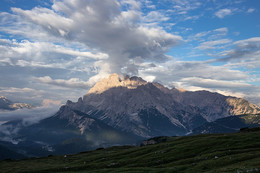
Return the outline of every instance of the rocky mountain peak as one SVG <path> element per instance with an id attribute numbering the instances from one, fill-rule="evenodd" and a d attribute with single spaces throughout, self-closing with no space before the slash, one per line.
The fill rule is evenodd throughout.
<path id="1" fill-rule="evenodd" d="M 118 87 L 125 87 L 129 89 L 135 89 L 139 86 L 147 84 L 147 82 L 141 78 L 139 77 L 134 76 L 132 77 L 120 75 L 113 73 L 115 74 L 111 74 L 108 78 L 105 78 L 95 84 L 95 86 L 89 90 L 88 94 L 99 94 L 111 88 Z"/>
<path id="2" fill-rule="evenodd" d="M 5 96 L 0 96 L 0 100 L 3 102 L 7 102 L 5 103 L 10 102 L 12 101 L 8 100 Z"/>
<path id="3" fill-rule="evenodd" d="M 14 103 L 8 99 L 4 96 L 0 96 L 0 109 L 7 110 L 13 110 L 25 108 L 32 108 L 32 105 L 31 105 L 24 103 Z"/>
<path id="4" fill-rule="evenodd" d="M 111 74 L 108 78 L 103 79 L 97 83 L 90 91 L 76 102 L 68 101 L 66 105 L 72 110 L 77 110 L 106 123 L 108 125 L 114 128 L 137 135 L 137 136 L 146 137 L 177 134 L 182 135 L 199 126 L 207 122 L 211 122 L 216 120 L 234 115 L 249 114 L 255 114 L 260 112 L 260 108 L 257 106 L 243 99 L 226 96 L 220 94 L 207 91 L 186 91 L 174 88 L 170 89 L 157 82 L 148 82 L 139 77 L 132 77 L 115 74 Z"/>
<path id="5" fill-rule="evenodd" d="M 11 109 L 9 106 L 12 104 L 14 104 L 4 96 L 0 96 L 0 109 Z"/>

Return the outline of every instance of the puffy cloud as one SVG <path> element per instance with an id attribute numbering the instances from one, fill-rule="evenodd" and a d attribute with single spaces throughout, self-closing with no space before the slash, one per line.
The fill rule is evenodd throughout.
<path id="1" fill-rule="evenodd" d="M 40 8 L 36 7 L 31 10 L 23 10 L 19 8 L 12 8 L 12 11 L 15 13 L 19 14 L 28 19 L 32 22 L 36 24 L 40 24 L 54 34 L 58 34 L 64 37 L 67 36 L 68 32 L 67 28 L 71 28 L 70 27 L 73 23 L 74 22 L 70 19 L 69 19 L 57 14 L 53 11 L 47 8 Z"/>
<path id="2" fill-rule="evenodd" d="M 82 57 L 84 58 L 76 65 L 79 65 L 89 60 L 94 60 L 107 59 L 108 55 L 104 53 L 98 52 L 91 52 L 84 50 L 79 49 L 75 49 L 61 45 L 57 45 L 53 43 L 47 42 L 31 42 L 27 40 L 18 41 L 16 40 L 0 39 L 0 55 L 2 58 L 1 63 L 5 62 L 12 65 L 31 66 L 35 66 L 56 67 L 65 68 L 67 67 L 57 64 L 60 63 L 65 64 L 63 63 L 67 62 L 71 64 L 78 60 Z"/>
<path id="3" fill-rule="evenodd" d="M 246 72 L 241 71 L 236 69 L 231 69 L 229 65 L 217 66 L 212 65 L 204 62 L 194 61 L 173 61 L 153 66 L 147 66 L 140 71 L 141 77 L 150 81 L 157 81 L 171 88 L 172 87 L 182 88 L 193 91 L 200 90 L 206 90 L 214 92 L 218 92 L 226 95 L 230 95 L 245 98 L 257 104 L 260 103 L 259 95 L 260 89 L 257 85 L 250 84 L 247 82 L 253 82 L 255 77 Z"/>
<path id="4" fill-rule="evenodd" d="M 237 70 L 242 67 L 255 68 L 259 67 L 259 48 L 257 38 L 232 43 L 231 39 L 223 38 L 230 31 L 224 26 L 188 36 L 192 29 L 179 27 L 179 23 L 186 22 L 183 20 L 196 19 L 211 13 L 216 16 L 213 20 L 217 20 L 237 12 L 247 12 L 245 8 L 239 10 L 236 1 L 229 0 L 224 2 L 208 1 L 204 4 L 197 0 L 173 0 L 167 1 L 168 9 L 161 9 L 160 2 L 145 0 L 140 1 L 130 0 L 111 0 L 107 1 L 97 0 L 55 0 L 50 9 L 38 7 L 28 10 L 24 10 L 17 8 L 12 8 L 12 13 L 0 12 L 0 31 L 14 35 L 22 35 L 23 41 L 7 39 L 0 39 L 0 72 L 6 75 L 0 76 L 1 81 L 7 81 L 0 87 L 0 93 L 11 94 L 28 99 L 30 97 L 34 99 L 59 98 L 63 101 L 67 99 L 75 99 L 85 93 L 89 86 L 93 84 L 110 73 L 117 72 L 127 73 L 131 75 L 139 73 L 143 78 L 150 81 L 159 80 L 168 86 L 179 85 L 188 89 L 208 89 L 212 91 L 219 91 L 225 93 L 238 93 L 249 94 L 242 89 L 247 87 L 234 87 L 234 92 L 225 87 L 224 82 L 229 81 L 230 85 L 245 84 L 258 74 L 253 76 L 248 72 Z M 185 45 L 176 51 L 176 56 L 181 52 L 187 51 L 188 56 L 184 55 L 182 60 L 186 60 L 193 56 L 200 60 L 206 58 L 206 62 L 189 62 L 177 61 L 165 54 L 168 50 L 182 42 L 182 38 L 171 33 L 179 33 L 173 31 L 178 31 L 188 39 Z M 34 92 L 22 92 L 23 88 L 35 88 Z M 176 29 L 168 34 L 164 28 L 171 29 L 174 24 Z M 248 89 L 260 93 L 253 86 L 247 85 Z M 205 10 L 200 7 L 212 7 Z M 253 9 L 248 9 L 248 13 L 253 12 Z M 213 56 L 214 60 L 207 60 Z M 169 22 L 175 22 L 171 26 Z M 174 57 L 180 60 L 181 57 Z M 206 86 L 206 82 L 211 83 Z M 77 89 L 72 91 L 72 87 Z"/>
<path id="5" fill-rule="evenodd" d="M 237 41 L 232 44 L 235 46 L 235 47 L 227 52 L 225 57 L 215 60 L 217 61 L 232 62 L 232 63 L 236 62 L 236 63 L 232 65 L 241 66 L 243 66 L 249 68 L 259 68 L 260 66 L 260 37 L 254 37 L 249 39 Z M 233 64 L 228 64 L 231 65 Z"/>
<path id="6" fill-rule="evenodd" d="M 232 10 L 230 9 L 224 8 L 226 9 L 222 9 L 216 12 L 215 15 L 216 16 L 219 18 L 222 18 L 220 19 L 224 18 L 224 17 L 232 14 Z"/>
<path id="7" fill-rule="evenodd" d="M 165 32 L 161 27 L 147 27 L 138 21 L 141 19 L 141 14 L 138 10 L 140 9 L 140 2 L 132 0 L 118 1 L 114 0 L 108 1 L 95 0 L 83 1 L 77 0 L 73 1 L 66 0 L 62 1 L 54 1 L 52 9 L 40 8 L 35 8 L 31 10 L 25 10 L 14 8 L 11 10 L 24 18 L 28 22 L 41 27 L 44 31 L 54 37 L 65 39 L 66 41 L 80 42 L 93 49 L 97 49 L 109 55 L 109 58 L 103 62 L 109 64 L 110 71 L 120 73 L 122 68 L 126 68 L 131 74 L 136 74 L 138 70 L 131 70 L 129 64 L 133 64 L 130 66 L 135 66 L 134 61 L 141 58 L 144 61 L 164 61 L 168 59 L 164 54 L 172 47 L 178 44 L 182 39 L 181 37 Z M 126 10 L 122 10 L 122 6 L 126 8 Z M 137 65 L 135 69 L 139 69 Z"/>
<path id="8" fill-rule="evenodd" d="M 12 111 L 0 111 L 0 122 L 4 123 L 0 125 L 1 137 L 3 141 L 7 141 L 11 142 L 15 144 L 19 142 L 12 138 L 12 136 L 16 134 L 20 129 L 22 127 L 30 125 L 38 122 L 43 119 L 47 118 L 54 115 L 58 110 L 61 105 L 59 101 L 51 100 L 44 100 L 42 104 L 42 106 L 31 108 L 33 109 L 20 109 Z M 14 125 L 10 124 L 5 124 L 5 122 L 9 122 L 10 121 L 16 121 L 18 122 Z"/>
<path id="9" fill-rule="evenodd" d="M 156 66 L 147 67 L 142 69 L 142 73 L 143 77 L 148 76 L 156 76 L 156 79 L 161 80 L 164 84 L 168 84 L 172 82 L 173 81 L 179 81 L 183 79 L 183 78 L 196 77 L 211 79 L 221 80 L 232 81 L 246 80 L 250 77 L 248 73 L 237 70 L 233 70 L 228 67 L 224 66 L 214 66 L 204 62 L 188 61 L 173 61 L 161 64 L 160 64 Z"/>

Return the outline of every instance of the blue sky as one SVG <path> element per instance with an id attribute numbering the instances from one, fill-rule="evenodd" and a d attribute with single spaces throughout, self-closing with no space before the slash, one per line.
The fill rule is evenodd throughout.
<path id="1" fill-rule="evenodd" d="M 224 1 L 216 0 L 163 0 L 159 1 L 143 0 L 111 0 L 107 1 L 95 0 L 2 0 L 0 6 L 0 94 L 16 101 L 23 101 L 34 104 L 40 104 L 48 102 L 57 103 L 64 103 L 67 99 L 74 100 L 83 95 L 98 81 L 112 73 L 117 73 L 142 76 L 147 81 L 158 81 L 169 87 L 183 88 L 187 90 L 205 90 L 245 98 L 260 106 L 260 0 L 228 0 Z"/>

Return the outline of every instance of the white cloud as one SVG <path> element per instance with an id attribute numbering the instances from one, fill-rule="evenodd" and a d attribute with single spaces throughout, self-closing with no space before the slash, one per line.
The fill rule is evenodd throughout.
<path id="1" fill-rule="evenodd" d="M 91 86 L 89 82 L 87 82 L 83 81 L 78 78 L 72 78 L 68 80 L 60 79 L 53 79 L 49 76 L 43 76 L 45 77 L 40 77 L 36 78 L 35 76 L 34 80 L 36 80 L 36 81 L 44 83 L 58 86 L 62 87 L 66 87 L 76 89 L 76 88 L 89 89 L 90 85 Z"/>
<path id="2" fill-rule="evenodd" d="M 228 67 L 224 66 L 213 66 L 209 64 L 202 62 L 190 61 L 173 61 L 165 63 L 154 66 L 143 68 L 141 72 L 142 76 L 142 77 L 149 76 L 156 76 L 156 79 L 161 80 L 164 84 L 168 84 L 168 82 L 176 81 L 175 82 L 182 80 L 184 78 L 194 77 L 198 77 L 208 79 L 230 81 L 244 81 L 250 78 L 249 74 L 248 73 L 237 70 L 233 70 Z"/>
<path id="3" fill-rule="evenodd" d="M 185 20 L 195 20 L 199 19 L 200 16 L 198 15 L 194 16 L 188 16 L 183 19 Z"/>
<path id="4" fill-rule="evenodd" d="M 12 87 L 8 88 L 4 88 L 6 89 L 1 88 L 0 91 L 2 91 L 12 93 L 17 93 L 22 92 L 29 93 L 36 92 L 36 90 L 31 88 L 17 88 Z M 40 91 L 38 90 L 38 92 L 42 92 Z"/>
<path id="5" fill-rule="evenodd" d="M 205 32 L 201 32 L 194 35 L 195 40 L 196 39 L 201 39 L 199 38 L 204 37 L 208 35 L 211 31 L 203 31 Z"/>
<path id="6" fill-rule="evenodd" d="M 54 105 L 61 106 L 62 105 L 61 101 L 57 100 L 45 99 L 42 101 L 42 106 L 44 107 L 48 107 Z"/>
<path id="7" fill-rule="evenodd" d="M 251 38 L 243 40 L 240 40 L 233 43 L 236 45 L 242 47 L 246 46 L 250 46 L 251 44 L 255 44 L 255 46 L 260 47 L 260 37 L 253 37 Z"/>
<path id="8" fill-rule="evenodd" d="M 221 27 L 223 28 L 219 28 L 212 30 L 200 32 L 194 35 L 190 36 L 189 40 L 191 41 L 192 40 L 197 40 L 201 41 L 208 40 L 218 39 L 222 38 L 222 37 L 227 35 L 228 31 L 228 28 L 226 27 Z"/>
<path id="9" fill-rule="evenodd" d="M 143 17 L 143 21 L 146 22 L 157 22 L 155 23 L 162 21 L 162 22 L 165 21 L 169 20 L 171 18 L 167 17 L 161 13 L 157 11 L 152 11 L 147 14 L 147 15 Z"/>
<path id="10" fill-rule="evenodd" d="M 126 5 L 124 4 L 130 5 L 132 9 L 139 10 L 141 7 L 141 3 L 137 1 L 133 0 L 121 0 L 121 4 Z"/>
<path id="11" fill-rule="evenodd" d="M 50 92 L 39 89 L 30 88 L 24 87 L 26 88 L 8 87 L 0 87 L 0 95 L 6 96 L 7 98 L 16 102 L 24 102 L 35 105 L 36 104 L 37 104 L 36 100 L 41 102 L 44 97 L 49 95 L 49 93 Z"/>
<path id="12" fill-rule="evenodd" d="M 40 8 L 36 7 L 31 10 L 23 10 L 19 8 L 12 8 L 12 10 L 13 12 L 23 16 L 25 18 L 30 19 L 30 21 L 36 24 L 41 24 L 42 26 L 43 27 L 54 34 L 57 34 L 63 37 L 68 35 L 69 30 L 73 24 L 73 20 L 69 19 L 57 14 L 52 10 L 45 8 Z"/>
<path id="13" fill-rule="evenodd" d="M 6 121 L 19 120 L 23 120 L 23 123 L 27 125 L 29 125 L 35 123 L 36 123 L 42 119 L 46 118 L 55 114 L 58 110 L 61 105 L 57 101 L 49 100 L 47 101 L 45 100 L 43 105 L 38 107 L 36 107 L 29 109 L 23 108 L 25 109 L 20 109 L 12 111 L 0 111 L 0 121 Z M 48 102 L 48 104 L 45 103 Z"/>
<path id="14" fill-rule="evenodd" d="M 234 48 L 229 50 L 223 58 L 217 59 L 215 60 L 218 61 L 228 62 L 231 64 L 227 64 L 231 66 L 245 67 L 249 69 L 255 69 L 260 68 L 260 37 L 254 37 L 244 40 L 242 40 L 234 42 L 233 45 L 235 46 Z"/>
<path id="15" fill-rule="evenodd" d="M 205 90 L 222 93 L 222 94 L 240 97 L 250 100 L 257 104 L 260 103 L 259 95 L 260 93 L 260 89 L 257 85 L 248 84 L 249 81 L 255 79 L 255 76 L 250 75 L 250 73 L 232 69 L 229 65 L 225 66 L 215 66 L 205 63 L 201 62 L 176 61 L 168 62 L 166 64 L 159 64 L 155 66 L 147 67 L 142 69 L 139 75 L 145 79 L 152 79 L 161 83 L 167 86 L 172 87 L 183 88 L 187 90 L 197 91 L 198 90 Z M 154 78 L 150 78 L 151 75 Z"/>
<path id="16" fill-rule="evenodd" d="M 156 9 L 156 7 L 153 3 L 153 2 L 149 0 L 145 0 L 145 2 L 144 3 L 146 8 L 155 9 Z"/>
<path id="17" fill-rule="evenodd" d="M 226 89 L 231 88 L 248 88 L 253 86 L 247 83 L 239 82 L 235 81 L 219 80 L 214 79 L 210 78 L 211 79 L 206 78 L 194 77 L 187 77 L 189 78 L 184 78 L 180 81 L 190 84 L 188 85 L 196 86 L 204 88 L 216 88 L 220 89 L 222 88 Z"/>
<path id="18" fill-rule="evenodd" d="M 16 126 L 14 126 L 10 124 L 4 124 L 0 125 L 0 129 L 3 135 L 4 134 L 5 135 L 2 140 L 7 141 L 9 141 L 13 143 L 17 143 L 16 139 L 12 139 L 12 136 L 16 134 L 20 129 L 21 127 L 28 126 L 32 124 L 36 123 L 43 119 L 47 118 L 54 115 L 59 109 L 61 105 L 58 101 L 52 100 L 44 100 L 43 104 L 41 106 L 32 108 L 33 109 L 20 109 L 12 111 L 0 111 L 0 122 L 18 121 L 20 121 L 14 125 Z"/>
<path id="19" fill-rule="evenodd" d="M 197 47 L 195 48 L 202 50 L 210 49 L 214 49 L 219 48 L 215 46 L 220 45 L 224 45 L 231 42 L 231 40 L 227 39 L 219 39 L 221 40 L 207 41 L 202 43 Z"/>
<path id="20" fill-rule="evenodd" d="M 183 15 L 183 14 L 187 14 L 189 11 L 194 10 L 198 8 L 202 5 L 199 1 L 193 0 L 171 0 L 172 4 L 173 4 L 173 8 L 175 13 Z"/>
<path id="21" fill-rule="evenodd" d="M 222 9 L 216 12 L 215 15 L 216 16 L 219 18 L 224 18 L 224 17 L 232 14 L 232 10 L 230 9 L 229 9 L 225 8 L 227 9 Z"/>
<path id="22" fill-rule="evenodd" d="M 178 44 L 182 39 L 181 37 L 168 33 L 158 26 L 147 26 L 139 22 L 141 18 L 140 8 L 141 6 L 140 2 L 132 0 L 124 0 L 119 2 L 115 0 L 109 1 L 94 0 L 84 1 L 77 0 L 73 1 L 66 0 L 62 1 L 55 1 L 51 9 L 39 8 L 35 8 L 31 10 L 24 10 L 16 8 L 11 9 L 18 15 L 23 16 L 23 18 L 18 18 L 20 23 L 25 22 L 38 27 L 46 33 L 53 37 L 66 40 L 68 42 L 80 42 L 93 49 L 99 50 L 108 55 L 108 59 L 103 61 L 103 63 L 109 64 L 110 71 L 120 73 L 122 68 L 135 75 L 138 70 L 138 66 L 136 66 L 137 71 L 131 71 L 130 65 L 135 66 L 132 62 L 137 58 L 140 58 L 144 61 L 164 61 L 167 59 L 164 54 L 172 47 Z M 151 22 L 151 16 L 161 17 L 159 13 L 155 12 L 149 14 L 146 16 L 147 22 Z M 120 6 L 124 6 L 127 10 L 122 11 Z M 167 18 L 165 17 L 159 19 L 167 20 Z"/>
<path id="23" fill-rule="evenodd" d="M 247 11 L 247 13 L 252 13 L 256 10 L 253 8 L 249 8 Z"/>
<path id="24" fill-rule="evenodd" d="M 86 67 L 90 68 L 94 61 L 105 60 L 109 58 L 107 54 L 98 51 L 92 52 L 88 51 L 85 49 L 75 47 L 73 48 L 64 45 L 47 42 L 33 42 L 26 40 L 19 41 L 15 40 L 1 39 L 0 42 L 0 55 L 1 57 L 0 64 L 4 64 L 7 63 L 13 66 L 31 67 L 58 68 L 63 69 L 67 69 L 71 71 L 84 71 L 89 72 L 89 69 Z"/>
<path id="25" fill-rule="evenodd" d="M 221 27 L 223 28 L 219 28 L 212 31 L 214 31 L 219 33 L 223 35 L 226 35 L 228 31 L 228 28 L 226 27 Z"/>
<path id="26" fill-rule="evenodd" d="M 67 99 L 74 98 L 86 93 L 89 86 L 111 73 L 116 72 L 128 73 L 132 75 L 139 74 L 149 81 L 158 80 L 170 86 L 173 82 L 188 88 L 205 89 L 230 93 L 241 93 L 248 96 L 248 92 L 242 91 L 242 87 L 234 87 L 234 92 L 224 87 L 224 81 L 230 81 L 230 85 L 245 84 L 254 77 L 247 71 L 233 70 L 243 67 L 250 69 L 260 68 L 259 38 L 253 38 L 232 43 L 231 39 L 225 37 L 230 30 L 224 26 L 195 34 L 187 38 L 184 50 L 186 51 L 190 44 L 190 55 L 200 59 L 211 56 L 219 60 L 210 60 L 203 62 L 195 62 L 169 61 L 174 58 L 165 55 L 171 48 L 182 42 L 182 37 L 175 35 L 169 22 L 174 22 L 175 28 L 185 35 L 193 29 L 179 27 L 178 23 L 200 18 L 213 11 L 215 16 L 214 20 L 242 11 L 237 8 L 236 3 L 230 0 L 225 2 L 211 1 L 216 10 L 215 14 L 213 9 L 201 10 L 205 6 L 202 2 L 195 0 L 170 0 L 168 9 L 155 10 L 161 2 L 145 0 L 140 1 L 130 0 L 119 1 L 115 0 L 104 1 L 100 0 L 90 0 L 86 1 L 78 0 L 56 0 L 50 9 L 38 7 L 28 10 L 24 10 L 17 8 L 12 8 L 12 13 L 0 12 L 0 31 L 7 34 L 18 35 L 26 39 L 19 41 L 0 38 L 0 67 L 8 66 L 24 68 L 16 74 L 1 76 L 1 80 L 8 81 L 2 91 L 11 94 L 39 99 L 53 98 Z M 8 89 L 14 82 L 7 80 L 12 76 L 24 84 Z M 28 85 L 36 90 L 21 93 Z M 215 61 L 222 61 L 223 66 L 216 66 Z M 244 8 L 244 12 L 255 12 L 253 8 L 248 10 Z M 255 88 L 250 85 L 246 87 L 258 92 Z M 53 71 L 49 73 L 43 73 L 43 69 Z M 171 33 L 166 32 L 163 27 L 170 29 Z M 198 79 L 197 87 L 192 79 Z M 21 71 L 26 73 L 25 77 L 19 74 Z M 78 90 L 70 91 L 72 87 Z M 144 7 L 151 8 L 144 11 Z M 43 90 L 47 86 L 48 92 Z M 196 16 L 197 10 L 201 13 Z M 215 63 L 214 66 L 206 63 Z M 28 70 L 29 68 L 38 70 Z M 207 87 L 206 82 L 210 83 Z"/>

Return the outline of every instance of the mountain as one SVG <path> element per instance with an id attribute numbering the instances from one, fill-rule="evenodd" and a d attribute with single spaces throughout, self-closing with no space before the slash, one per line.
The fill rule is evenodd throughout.
<path id="1" fill-rule="evenodd" d="M 93 118 L 86 114 L 75 110 L 70 109 L 68 106 L 62 106 L 58 112 L 54 115 L 48 118 L 44 119 L 37 123 L 26 127 L 20 127 L 20 129 L 17 133 L 12 135 L 13 141 L 17 141 L 16 144 L 9 143 L 7 146 L 7 142 L 1 143 L 7 148 L 13 151 L 24 155 L 24 157 L 35 157 L 51 155 L 64 154 L 70 154 L 88 150 L 95 149 L 101 147 L 106 147 L 114 145 L 120 145 L 124 144 L 135 145 L 141 138 L 132 134 L 120 131 L 108 125 L 97 119 Z M 14 121 L 3 124 L 10 128 L 14 126 L 17 127 L 22 123 L 18 121 Z"/>
<path id="2" fill-rule="evenodd" d="M 227 133 L 234 132 L 238 131 L 243 128 L 258 127 L 260 126 L 260 114 L 251 114 L 247 115 L 232 116 L 224 118 L 217 119 L 217 120 L 213 122 L 209 122 L 204 124 L 199 127 L 192 130 L 192 134 L 217 133 Z"/>
<path id="3" fill-rule="evenodd" d="M 9 148 L 5 146 L 0 144 L 0 154 L 1 152 L 0 156 L 0 160 L 9 159 L 21 159 L 25 158 L 25 156 L 21 154 L 9 149 Z"/>
<path id="4" fill-rule="evenodd" d="M 0 96 L 0 109 L 5 109 L 10 110 L 12 109 L 8 106 L 12 105 L 12 102 L 5 97 L 4 96 Z"/>
<path id="5" fill-rule="evenodd" d="M 31 105 L 24 103 L 14 103 L 6 98 L 7 97 L 1 96 L 0 97 L 0 111 L 1 109 L 4 110 L 13 110 L 25 108 L 32 108 L 32 105 Z"/>
<path id="6" fill-rule="evenodd" d="M 255 114 L 260 112 L 260 108 L 244 99 L 226 96 L 216 93 L 212 93 L 208 91 L 198 91 L 194 92 L 178 90 L 177 88 L 169 89 L 156 82 L 150 83 L 139 77 L 119 76 L 121 75 L 113 74 L 107 78 L 100 81 L 85 95 L 76 102 L 68 101 L 66 105 L 72 109 L 86 113 L 119 130 L 134 134 L 141 137 L 147 138 L 155 136 L 161 136 L 184 135 L 193 129 L 199 127 L 205 123 L 214 121 L 220 118 L 228 117 L 233 115 L 248 114 Z"/>
<path id="7" fill-rule="evenodd" d="M 182 104 L 195 106 L 200 108 L 206 115 L 207 122 L 208 121 L 213 121 L 217 119 L 227 117 L 233 115 L 254 114 L 256 114 L 260 112 L 260 108 L 256 105 L 251 103 L 245 99 L 228 96 L 225 96 L 218 93 L 214 93 L 207 91 L 200 91 L 192 92 L 188 91 L 180 93 L 175 91 L 175 95 L 176 94 L 178 99 Z"/>
<path id="8" fill-rule="evenodd" d="M 99 148 L 125 144 L 134 145 L 141 142 L 141 140 L 158 136 L 181 136 L 192 133 L 194 134 L 207 132 L 208 133 L 231 132 L 236 131 L 246 126 L 259 126 L 258 119 L 251 121 L 252 117 L 260 113 L 260 108 L 244 99 L 232 97 L 206 91 L 199 91 L 193 92 L 181 90 L 174 88 L 170 89 L 156 82 L 148 82 L 139 77 L 119 76 L 121 75 L 113 74 L 99 82 L 85 95 L 76 102 L 68 101 L 60 109 L 56 114 L 37 123 L 28 126 L 24 126 L 22 121 L 13 121 L 0 125 L 6 129 L 12 131 L 11 135 L 5 136 L 7 133 L 0 132 L 0 138 L 5 142 L 9 141 L 9 143 L 0 143 L 9 150 L 27 157 L 35 157 L 59 154 L 67 154 Z M 246 114 L 249 116 L 238 116 L 242 114 Z"/>
<path id="9" fill-rule="evenodd" d="M 10 160 L 0 161 L 0 169 L 2 173 L 31 172 L 96 172 L 94 173 L 103 172 L 133 172 L 144 173 L 151 172 L 155 173 L 168 172 L 188 173 L 213 172 L 223 173 L 246 172 L 257 173 L 260 169 L 260 152 L 259 148 L 260 144 L 260 133 L 259 129 L 250 129 L 246 132 L 242 132 L 227 134 L 217 134 L 176 137 L 165 137 L 147 140 L 150 141 L 154 141 L 158 144 L 142 146 L 116 146 L 103 149 L 99 149 L 92 151 L 83 152 L 72 155 L 50 156 L 42 158 L 33 158 L 16 161 L 14 160 Z"/>

